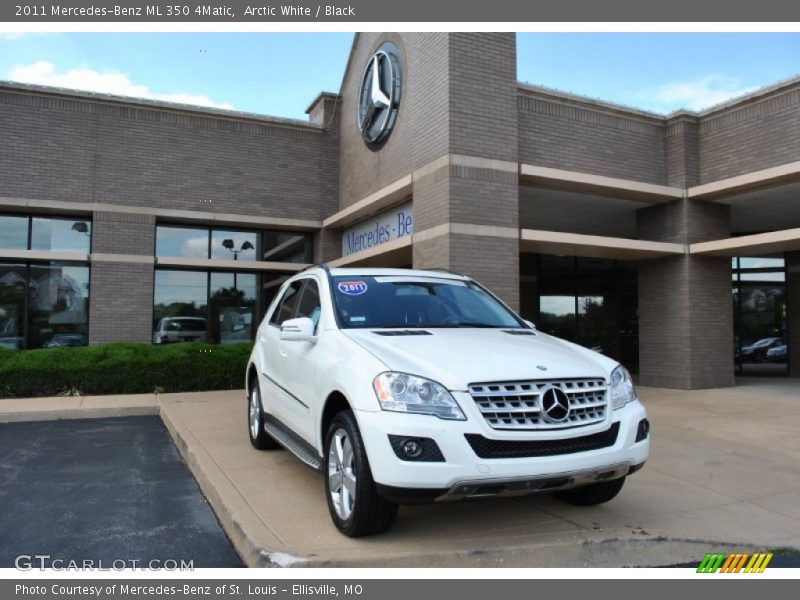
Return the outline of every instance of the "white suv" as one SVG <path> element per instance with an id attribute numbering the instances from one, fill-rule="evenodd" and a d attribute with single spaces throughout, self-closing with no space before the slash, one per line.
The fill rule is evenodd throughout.
<path id="1" fill-rule="evenodd" d="M 610 500 L 620 491 L 626 476 L 642 467 L 649 453 L 649 427 L 644 406 L 638 401 L 628 372 L 618 363 L 595 352 L 539 332 L 472 279 L 447 272 L 394 269 L 329 269 L 323 265 L 302 271 L 284 283 L 261 324 L 247 370 L 248 421 L 251 444 L 258 449 L 287 448 L 306 464 L 323 473 L 329 510 L 336 527 L 347 536 L 360 536 L 386 531 L 395 520 L 398 505 L 481 496 L 553 492 L 566 501 L 585 506 Z"/>

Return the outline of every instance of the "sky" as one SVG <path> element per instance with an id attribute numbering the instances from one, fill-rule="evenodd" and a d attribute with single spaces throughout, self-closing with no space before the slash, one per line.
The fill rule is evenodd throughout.
<path id="1" fill-rule="evenodd" d="M 0 79 L 72 88 L 236 110 L 306 120 L 305 109 L 320 91 L 338 91 L 353 37 L 350 33 L 66 33 L 30 34 L 0 33 Z M 522 33 L 518 35 L 518 80 L 664 114 L 682 108 L 700 110 L 800 73 L 800 33 Z"/>

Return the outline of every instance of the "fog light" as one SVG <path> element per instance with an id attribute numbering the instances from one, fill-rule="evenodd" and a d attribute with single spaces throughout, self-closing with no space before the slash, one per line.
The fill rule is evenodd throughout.
<path id="1" fill-rule="evenodd" d="M 637 433 L 636 437 L 635 442 L 639 442 L 644 440 L 648 437 L 650 429 L 650 425 L 648 419 L 642 419 L 639 423 L 637 429 Z"/>
<path id="2" fill-rule="evenodd" d="M 404 441 L 403 446 L 402 444 L 403 452 L 410 458 L 415 458 L 419 457 L 422 453 L 423 449 L 421 444 L 417 440 L 413 439 L 409 439 Z"/>

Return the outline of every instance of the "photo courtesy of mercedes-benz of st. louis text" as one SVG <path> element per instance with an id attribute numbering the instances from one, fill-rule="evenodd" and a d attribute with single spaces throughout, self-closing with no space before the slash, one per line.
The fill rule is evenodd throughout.
<path id="1" fill-rule="evenodd" d="M 626 368 L 594 351 L 537 331 L 476 281 L 447 271 L 368 268 L 330 268 L 323 264 L 302 271 L 284 282 L 259 328 L 246 376 L 248 430 L 252 446 L 263 451 L 283 446 L 309 466 L 322 472 L 330 517 L 341 532 L 352 537 L 373 534 L 390 529 L 400 505 L 486 496 L 552 492 L 563 500 L 582 506 L 610 501 L 620 492 L 626 477 L 644 466 L 649 450 L 649 424 Z"/>

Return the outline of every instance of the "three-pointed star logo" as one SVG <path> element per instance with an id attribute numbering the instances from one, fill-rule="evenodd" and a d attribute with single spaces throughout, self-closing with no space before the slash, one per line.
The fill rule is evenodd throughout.
<path id="1" fill-rule="evenodd" d="M 365 140 L 368 144 L 377 144 L 389 134 L 393 121 L 393 115 L 396 111 L 399 91 L 399 77 L 398 66 L 395 60 L 384 50 L 378 50 L 370 59 L 366 67 L 362 81 L 359 100 L 359 125 Z"/>
<path id="2" fill-rule="evenodd" d="M 389 97 L 382 88 L 382 79 L 381 77 L 382 69 L 381 65 L 382 59 L 381 53 L 376 53 L 371 59 L 368 69 L 371 73 L 371 82 L 367 104 L 367 109 L 362 118 L 361 126 L 363 130 L 369 130 L 372 126 L 378 113 L 383 109 L 389 109 L 391 102 Z"/>

